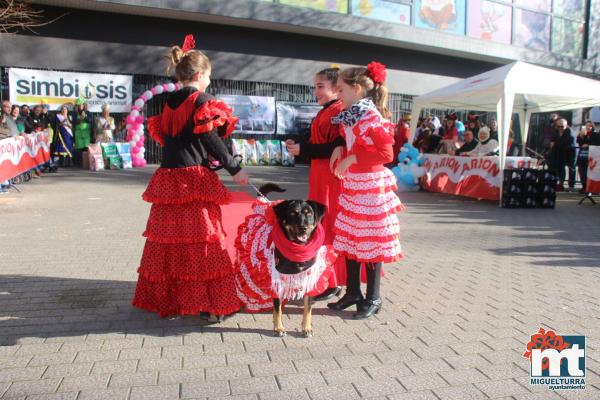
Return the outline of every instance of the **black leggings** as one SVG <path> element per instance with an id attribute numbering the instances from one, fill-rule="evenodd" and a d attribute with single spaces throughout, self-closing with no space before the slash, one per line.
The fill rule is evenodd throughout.
<path id="1" fill-rule="evenodd" d="M 378 300 L 380 297 L 380 293 L 381 273 L 382 263 L 366 263 L 367 287 L 366 300 Z M 361 267 L 361 263 L 353 260 L 346 260 L 347 283 L 347 294 L 355 296 L 361 294 L 360 283 Z"/>

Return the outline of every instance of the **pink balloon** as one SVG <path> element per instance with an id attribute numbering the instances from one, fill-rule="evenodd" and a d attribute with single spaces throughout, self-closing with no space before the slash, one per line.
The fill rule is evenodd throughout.
<path id="1" fill-rule="evenodd" d="M 138 141 L 135 146 L 136 148 L 140 149 L 144 146 L 143 145 L 142 141 Z"/>
<path id="2" fill-rule="evenodd" d="M 132 124 L 132 128 L 134 132 L 135 131 L 139 130 L 140 124 L 141 123 L 135 122 Z"/>
<path id="3" fill-rule="evenodd" d="M 167 85 L 166 83 L 162 85 L 164 90 L 167 91 L 168 91 L 168 83 Z"/>
<path id="4" fill-rule="evenodd" d="M 132 105 L 131 110 L 133 110 L 140 111 L 141 109 L 141 108 L 135 105 Z"/>
<path id="5" fill-rule="evenodd" d="M 144 159 L 142 159 L 141 162 L 141 167 L 145 167 L 147 165 L 147 161 Z"/>
<path id="6" fill-rule="evenodd" d="M 156 89 L 157 88 L 153 88 L 150 90 L 153 95 L 156 95 L 157 94 Z"/>
<path id="7" fill-rule="evenodd" d="M 133 122 L 136 122 L 140 124 L 142 124 L 144 121 L 144 117 L 140 115 L 141 116 L 136 117 L 135 121 Z"/>
<path id="8" fill-rule="evenodd" d="M 128 124 L 132 124 L 135 120 L 135 118 L 133 116 L 129 115 L 128 117 L 127 115 L 126 122 Z"/>

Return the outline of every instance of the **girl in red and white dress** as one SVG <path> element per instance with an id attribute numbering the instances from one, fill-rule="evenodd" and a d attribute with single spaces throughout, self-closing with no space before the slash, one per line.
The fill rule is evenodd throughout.
<path id="1" fill-rule="evenodd" d="M 230 202 L 231 196 L 214 171 L 208 168 L 210 164 L 209 157 L 217 159 L 232 176 L 235 183 L 244 185 L 248 183 L 248 175 L 228 152 L 222 138 L 229 136 L 233 131 L 237 120 L 228 106 L 204 92 L 210 82 L 211 67 L 208 57 L 194 49 L 187 36 L 184 49 L 174 46 L 169 57 L 183 88 L 170 94 L 160 115 L 149 120 L 149 133 L 162 146 L 163 154 L 160 168 L 154 173 L 142 199 L 153 204 L 144 234 L 146 238 L 133 305 L 164 316 L 205 313 L 220 316 L 238 311 L 242 307 L 236 291 L 232 263 L 225 246 L 220 205 Z"/>
<path id="2" fill-rule="evenodd" d="M 340 68 L 332 67 L 319 71 L 315 76 L 314 80 L 315 96 L 319 105 L 323 106 L 312 121 L 310 129 L 310 136 L 308 142 L 295 143 L 292 139 L 286 141 L 288 151 L 292 154 L 310 159 L 309 189 L 308 198 L 326 206 L 327 211 L 321 223 L 325 229 L 325 245 L 332 245 L 334 235 L 333 228 L 337 211 L 338 198 L 341 190 L 341 180 L 333 174 L 329 166 L 329 160 L 336 147 L 345 145 L 344 139 L 340 135 L 339 125 L 332 124 L 331 119 L 340 113 L 343 109 L 342 102 L 337 99 L 338 90 L 337 85 Z M 335 276 L 329 281 L 330 287 L 320 295 L 315 297 L 315 300 L 327 300 L 339 292 L 338 285 L 345 285 L 345 262 L 342 257 L 338 257 L 335 266 Z"/>
<path id="3" fill-rule="evenodd" d="M 400 229 L 396 213 L 404 208 L 395 192 L 397 188 L 394 174 L 383 166 L 393 159 L 394 125 L 388 119 L 390 114 L 387 108 L 387 90 L 384 84 L 386 74 L 384 65 L 373 61 L 366 67 L 349 68 L 343 71 L 338 82 L 339 96 L 345 109 L 331 121 L 341 125 L 341 133 L 346 143 L 346 155 L 342 160 L 343 148 L 337 148 L 332 155 L 330 162 L 336 176 L 343 180 L 337 216 L 334 225 L 334 249 L 346 258 L 347 289 L 345 295 L 338 302 L 328 304 L 329 309 L 342 310 L 357 304 L 356 319 L 365 319 L 377 313 L 381 308 L 380 285 L 382 264 L 397 261 L 403 257 L 399 239 Z M 361 263 L 366 264 L 367 284 L 366 297 L 362 295 L 360 285 Z"/>

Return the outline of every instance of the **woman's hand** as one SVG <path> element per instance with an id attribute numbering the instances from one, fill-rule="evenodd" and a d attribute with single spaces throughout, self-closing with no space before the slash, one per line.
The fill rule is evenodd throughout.
<path id="1" fill-rule="evenodd" d="M 300 145 L 298 144 L 288 144 L 286 141 L 286 146 L 287 150 L 291 155 L 298 156 L 300 153 Z"/>
<path id="2" fill-rule="evenodd" d="M 343 179 L 345 174 L 350 166 L 356 163 L 356 156 L 354 155 L 350 155 L 342 160 L 337 166 L 334 171 L 334 175 L 339 179 Z"/>
<path id="3" fill-rule="evenodd" d="M 329 162 L 330 170 L 334 173 L 334 169 L 335 163 L 340 161 L 342 157 L 343 150 L 343 146 L 339 146 L 334 149 L 330 158 L 330 164 Z"/>
<path id="4" fill-rule="evenodd" d="M 237 184 L 242 186 L 246 186 L 247 185 L 249 181 L 249 177 L 247 172 L 245 172 L 247 171 L 243 169 L 235 175 L 233 177 L 233 182 Z"/>

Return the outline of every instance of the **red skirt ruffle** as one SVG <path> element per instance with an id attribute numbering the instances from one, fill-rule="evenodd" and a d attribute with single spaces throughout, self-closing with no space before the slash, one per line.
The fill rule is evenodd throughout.
<path id="1" fill-rule="evenodd" d="M 150 181 L 146 190 L 142 196 L 145 201 L 155 204 L 183 204 L 195 201 L 203 201 L 218 204 L 226 204 L 230 202 L 231 197 L 229 192 L 219 179 L 218 175 L 213 171 L 201 166 L 195 166 L 183 168 L 160 168 L 155 172 Z"/>
<path id="2" fill-rule="evenodd" d="M 388 263 L 396 261 L 403 257 L 400 241 L 400 228 L 396 213 L 402 211 L 404 207 L 395 193 L 396 184 L 395 177 L 387 168 L 381 171 L 368 173 L 349 173 L 345 176 L 339 201 L 339 207 L 333 229 L 335 234 L 334 247 L 337 252 L 344 255 L 346 259 L 350 259 L 365 263 L 375 263 L 379 262 Z"/>
<path id="3" fill-rule="evenodd" d="M 230 195 L 215 173 L 202 167 L 191 167 L 178 169 L 157 169 L 144 195 L 144 199 L 153 203 L 144 235 L 147 239 L 138 272 L 139 276 L 132 305 L 157 313 L 162 317 L 176 314 L 180 315 L 204 312 L 220 315 L 234 313 L 242 307 L 236 292 L 232 263 L 225 245 L 225 233 L 222 226 L 222 216 L 219 204 L 227 203 Z"/>

